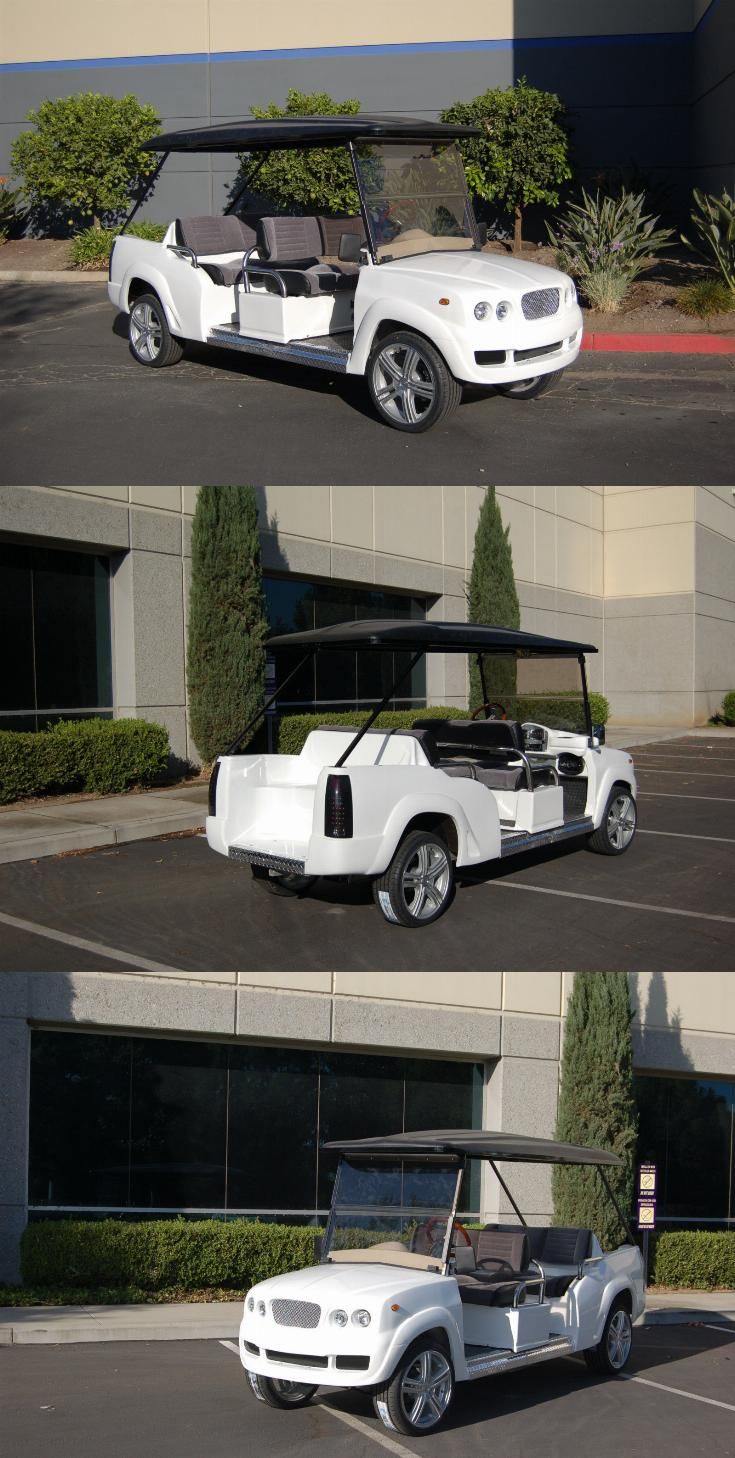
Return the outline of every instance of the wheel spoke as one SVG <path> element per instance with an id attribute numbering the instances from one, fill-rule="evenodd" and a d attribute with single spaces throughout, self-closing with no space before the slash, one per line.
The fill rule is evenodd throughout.
<path id="1" fill-rule="evenodd" d="M 395 359 L 393 351 L 384 350 L 379 357 L 379 364 L 385 375 L 389 377 L 398 384 L 402 380 L 404 371 Z"/>

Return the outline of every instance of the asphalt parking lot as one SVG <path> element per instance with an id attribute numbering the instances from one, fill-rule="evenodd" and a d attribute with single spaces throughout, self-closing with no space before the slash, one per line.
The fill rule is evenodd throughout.
<path id="1" fill-rule="evenodd" d="M 426 435 L 410 437 L 381 425 L 372 414 L 363 381 L 193 345 L 179 366 L 159 372 L 136 365 L 127 348 L 125 316 L 114 316 L 103 284 L 0 284 L 0 472 L 8 484 L 216 484 L 247 481 L 254 484 L 453 483 L 641 484 L 732 483 L 735 356 L 583 355 L 548 396 L 526 404 L 470 391 L 455 416 Z"/>
<path id="2" fill-rule="evenodd" d="M 374 1416 L 369 1397 L 321 1389 L 314 1404 L 295 1412 L 273 1411 L 250 1397 L 235 1349 L 220 1342 L 176 1342 L 7 1347 L 0 1352 L 0 1370 L 5 1388 L 3 1428 L 7 1453 L 28 1458 L 142 1458 L 228 1458 L 256 1452 L 266 1458 L 285 1458 L 312 1453 L 322 1458 L 342 1458 L 347 1444 L 352 1458 L 376 1458 L 386 1450 L 399 1458 L 420 1453 L 429 1458 L 485 1458 L 487 1452 L 513 1458 L 617 1458 L 623 1453 L 667 1454 L 667 1458 L 724 1458 L 735 1453 L 735 1327 L 654 1327 L 636 1332 L 629 1374 L 613 1380 L 593 1378 L 579 1358 L 548 1362 L 524 1373 L 460 1385 L 445 1427 L 435 1435 L 418 1439 L 390 1436 Z"/>
<path id="3" fill-rule="evenodd" d="M 608 859 L 568 845 L 481 867 L 462 883 L 448 912 L 435 924 L 413 931 L 388 924 L 374 905 L 369 885 L 321 882 L 299 899 L 279 899 L 252 882 L 249 872 L 212 853 L 201 835 L 142 842 L 0 866 L 0 968 L 16 970 L 91 970 L 112 967 L 195 970 L 579 970 L 732 970 L 735 960 L 735 737 L 713 734 L 648 744 L 633 752 L 639 779 L 639 833 L 624 857 Z"/>

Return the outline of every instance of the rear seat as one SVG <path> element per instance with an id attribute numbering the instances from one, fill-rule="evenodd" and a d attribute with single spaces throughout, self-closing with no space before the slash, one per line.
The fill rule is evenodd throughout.
<path id="1" fill-rule="evenodd" d="M 568 1227 L 530 1227 L 525 1229 L 531 1259 L 540 1262 L 546 1278 L 545 1290 L 548 1298 L 557 1299 L 563 1296 L 577 1276 L 579 1267 L 589 1256 L 592 1250 L 593 1236 L 591 1229 Z M 524 1227 L 496 1224 L 486 1228 L 497 1232 L 510 1233 L 524 1231 Z M 475 1232 L 467 1232 L 472 1236 Z"/>
<path id="2" fill-rule="evenodd" d="M 250 222 L 231 214 L 217 217 L 208 215 L 177 219 L 175 225 L 176 241 L 192 250 L 199 265 L 217 285 L 233 286 L 241 275 L 243 253 L 256 244 L 256 233 Z M 213 261 L 212 255 L 236 255 L 230 259 Z"/>
<path id="3" fill-rule="evenodd" d="M 527 788 L 525 764 L 511 761 L 524 749 L 520 723 L 507 720 L 472 721 L 430 720 L 415 720 L 413 731 L 429 735 L 435 747 L 435 766 L 451 776 L 472 778 L 492 789 L 515 791 Z M 557 783 L 556 771 L 550 766 L 531 766 L 531 776 L 534 787 Z"/>
<path id="4" fill-rule="evenodd" d="M 268 273 L 276 274 L 283 284 L 287 296 L 311 296 L 356 288 L 357 272 L 349 270 L 347 265 L 326 263 L 321 260 L 322 236 L 316 217 L 262 217 L 257 232 L 258 259 L 251 262 L 250 277 L 268 286 Z"/>
<path id="5" fill-rule="evenodd" d="M 538 1281 L 538 1273 L 529 1269 L 530 1259 L 528 1238 L 521 1226 L 507 1231 L 492 1229 L 468 1232 L 471 1242 L 471 1249 L 458 1243 L 456 1248 L 457 1278 L 461 1303 L 488 1306 L 511 1306 L 516 1298 L 520 1305 L 525 1299 L 525 1291 L 518 1289 L 527 1281 Z"/>

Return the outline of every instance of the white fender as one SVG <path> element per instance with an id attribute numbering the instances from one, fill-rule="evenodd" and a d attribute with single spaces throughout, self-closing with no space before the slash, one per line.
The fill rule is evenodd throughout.
<path id="1" fill-rule="evenodd" d="M 372 304 L 365 313 L 357 330 L 346 373 L 365 374 L 368 360 L 377 328 L 385 319 L 396 320 L 396 328 L 412 329 L 427 337 L 441 353 L 453 373 L 462 371 L 462 356 L 449 330 L 437 327 L 437 316 L 418 304 L 414 304 L 405 299 L 397 300 L 389 298 Z"/>

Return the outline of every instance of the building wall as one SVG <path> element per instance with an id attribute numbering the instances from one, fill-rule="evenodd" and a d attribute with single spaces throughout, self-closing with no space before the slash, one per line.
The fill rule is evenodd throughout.
<path id="1" fill-rule="evenodd" d="M 6 1116 L 0 1125 L 0 1280 L 18 1279 L 18 1241 L 27 1219 L 29 1057 L 31 1026 L 125 1031 L 335 1048 L 365 1052 L 406 1053 L 485 1062 L 486 1070 L 484 1125 L 542 1137 L 554 1134 L 564 1011 L 573 980 L 568 973 L 455 973 L 449 984 L 444 974 L 308 973 L 5 973 L 0 981 L 0 1089 Z M 735 1077 L 735 980 L 727 974 L 631 974 L 636 1068 L 652 1071 Z M 510 1187 L 531 1223 L 548 1223 L 552 1210 L 549 1170 L 512 1165 L 508 1172 Z M 482 1194 L 482 1215 L 487 1220 L 512 1213 L 489 1173 Z"/>
<path id="2" fill-rule="evenodd" d="M 724 188 L 735 197 L 735 18 L 730 0 L 695 0 L 696 26 L 693 39 L 691 95 L 691 159 L 693 180 L 707 191 L 720 194 Z"/>
<path id="3" fill-rule="evenodd" d="M 122 95 L 130 91 L 159 110 L 165 129 L 211 123 L 249 114 L 251 108 L 284 99 L 289 88 L 359 97 L 364 110 L 434 115 L 451 103 L 527 75 L 532 84 L 559 92 L 571 112 L 577 168 L 586 176 L 632 163 L 682 197 L 690 182 L 690 107 L 693 54 L 705 89 L 718 43 L 705 34 L 728 24 L 723 18 L 693 30 L 701 5 L 695 0 L 579 0 L 499 0 L 491 6 L 471 0 L 457 12 L 433 0 L 396 7 L 387 0 L 338 15 L 325 0 L 315 0 L 307 11 L 290 0 L 276 12 L 265 7 L 255 12 L 229 0 L 130 0 L 123 11 L 82 0 L 62 9 L 51 0 L 40 0 L 30 14 L 11 0 L 0 0 L 0 71 L 4 71 L 0 117 L 0 171 L 7 168 L 10 145 L 29 111 L 46 98 L 88 89 Z M 167 220 L 175 213 L 220 210 L 235 169 L 235 158 L 170 160 L 147 215 Z M 726 107 L 727 91 L 716 105 L 701 96 L 696 161 L 702 177 L 712 146 L 719 146 L 717 107 Z"/>

